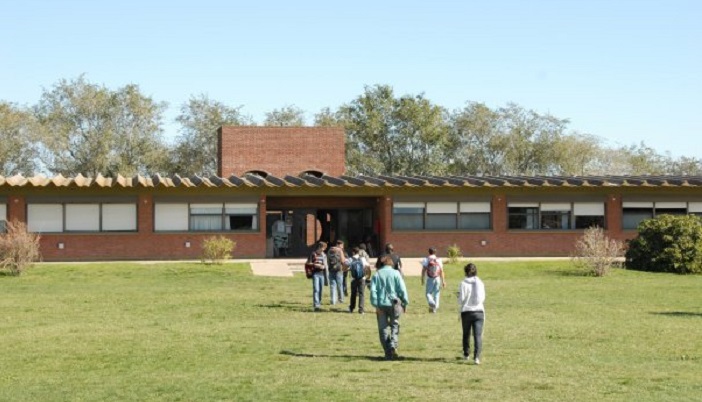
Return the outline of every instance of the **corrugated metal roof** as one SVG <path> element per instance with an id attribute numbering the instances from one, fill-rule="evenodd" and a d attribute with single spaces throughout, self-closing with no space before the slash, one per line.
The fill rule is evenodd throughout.
<path id="1" fill-rule="evenodd" d="M 272 175 L 262 176 L 248 174 L 242 177 L 205 177 L 197 176 L 183 177 L 176 175 L 166 177 L 161 175 L 124 177 L 120 175 L 113 177 L 98 176 L 94 178 L 84 176 L 80 174 L 74 177 L 66 177 L 59 175 L 52 177 L 39 176 L 25 177 L 18 175 L 8 177 L 0 176 L 0 187 L 99 187 L 107 188 L 162 187 L 310 187 L 323 187 L 387 187 L 391 188 L 404 187 L 497 187 L 702 187 L 702 176 L 520 176 L 387 176 L 383 175 L 373 176 L 360 175 L 355 177 L 343 175 L 338 177 L 325 175 L 318 177 L 311 175 L 277 177 Z"/>

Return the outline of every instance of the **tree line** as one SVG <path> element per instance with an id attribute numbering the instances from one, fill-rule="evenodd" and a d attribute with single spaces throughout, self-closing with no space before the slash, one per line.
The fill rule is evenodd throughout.
<path id="1" fill-rule="evenodd" d="M 362 94 L 335 109 L 326 107 L 314 115 L 314 126 L 342 126 L 346 134 L 347 172 L 352 175 L 592 175 L 702 175 L 702 160 L 695 157 L 675 157 L 660 153 L 643 143 L 609 148 L 601 138 L 569 129 L 569 120 L 530 110 L 513 103 L 495 109 L 478 102 L 467 102 L 463 108 L 451 111 L 434 103 L 422 94 L 397 96 L 390 85 L 365 86 Z M 231 106 L 202 95 L 195 95 L 182 105 L 176 118 L 179 128 L 177 137 L 171 143 L 164 139 L 164 115 L 167 105 L 143 94 L 137 85 L 129 84 L 115 90 L 88 81 L 84 76 L 69 80 L 63 79 L 43 91 L 35 105 L 23 106 L 0 100 L 0 173 L 6 176 L 46 174 L 98 176 L 171 174 L 210 176 L 217 172 L 217 129 L 223 125 L 257 125 L 255 121 L 243 112 L 243 106 Z M 265 113 L 264 126 L 305 126 L 305 112 L 292 104 Z"/>

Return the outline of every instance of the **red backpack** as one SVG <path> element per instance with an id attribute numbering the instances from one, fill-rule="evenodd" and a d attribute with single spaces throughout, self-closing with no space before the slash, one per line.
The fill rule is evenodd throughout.
<path id="1" fill-rule="evenodd" d="M 429 258 L 428 260 L 426 272 L 427 272 L 427 276 L 431 278 L 435 278 L 440 275 L 441 267 L 437 258 Z"/>

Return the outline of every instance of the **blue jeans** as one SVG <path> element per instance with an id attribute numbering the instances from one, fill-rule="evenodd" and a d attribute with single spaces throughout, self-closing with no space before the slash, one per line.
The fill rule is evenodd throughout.
<path id="1" fill-rule="evenodd" d="M 329 270 L 329 281 L 331 297 L 331 304 L 333 305 L 337 303 L 337 301 L 341 303 L 343 302 L 344 293 L 343 292 L 343 272 L 340 270 Z"/>
<path id="2" fill-rule="evenodd" d="M 314 272 L 312 277 L 313 291 L 313 308 L 321 308 L 321 302 L 324 284 L 325 275 L 323 270 Z"/>
<path id="3" fill-rule="evenodd" d="M 393 307 L 377 307 L 376 309 L 379 339 L 384 351 L 386 358 L 391 357 L 391 349 L 397 349 L 399 341 L 400 324 L 398 315 L 396 315 Z"/>
<path id="4" fill-rule="evenodd" d="M 462 329 L 463 330 L 462 337 L 463 354 L 467 358 L 470 354 L 470 335 L 472 331 L 474 342 L 474 358 L 479 360 L 482 350 L 482 336 L 484 320 L 484 311 L 467 311 L 461 313 Z"/>
<path id="5" fill-rule="evenodd" d="M 429 307 L 439 309 L 440 300 L 441 282 L 441 277 L 437 276 L 436 278 L 427 277 L 426 288 L 426 296 Z"/>

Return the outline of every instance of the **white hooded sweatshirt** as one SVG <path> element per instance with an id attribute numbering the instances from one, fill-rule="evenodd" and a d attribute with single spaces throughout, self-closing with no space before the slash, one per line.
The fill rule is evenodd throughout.
<path id="1" fill-rule="evenodd" d="M 467 277 L 460 283 L 458 294 L 458 302 L 461 312 L 472 311 L 484 311 L 485 290 L 483 282 L 476 276 L 474 277 Z"/>

